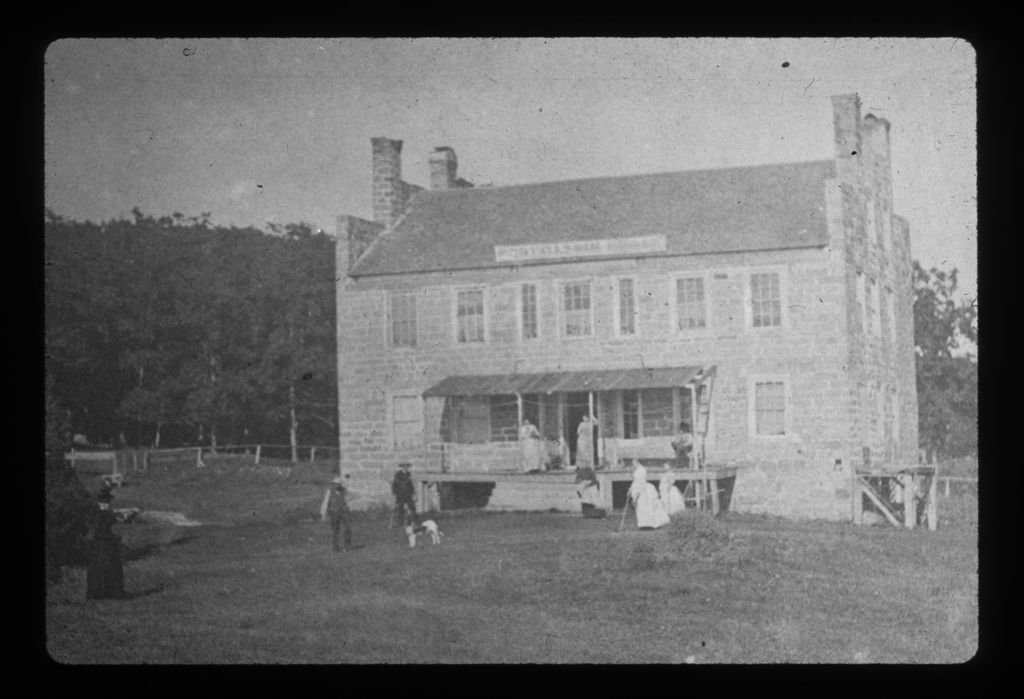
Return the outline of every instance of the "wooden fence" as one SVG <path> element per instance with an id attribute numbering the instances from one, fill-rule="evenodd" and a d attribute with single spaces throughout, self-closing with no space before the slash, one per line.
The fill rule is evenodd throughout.
<path id="1" fill-rule="evenodd" d="M 939 476 L 937 480 L 942 487 L 943 491 L 943 496 L 947 498 L 950 497 L 950 482 L 972 483 L 976 493 L 978 478 L 976 477 Z"/>
<path id="2" fill-rule="evenodd" d="M 206 467 L 205 460 L 213 456 L 234 456 L 252 459 L 254 465 L 259 465 L 263 459 L 291 460 L 292 452 L 290 445 L 268 444 L 241 444 L 243 445 L 204 446 L 152 449 L 127 449 L 85 452 L 73 450 L 65 456 L 76 471 L 96 475 L 116 475 L 131 471 L 145 471 L 156 465 L 180 465 L 184 463 L 200 468 Z M 338 447 L 318 445 L 297 446 L 296 462 L 310 462 L 338 457 Z"/>

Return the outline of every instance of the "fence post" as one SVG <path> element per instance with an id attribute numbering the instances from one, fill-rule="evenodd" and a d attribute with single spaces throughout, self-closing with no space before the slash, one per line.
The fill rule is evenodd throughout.
<path id="1" fill-rule="evenodd" d="M 950 480 L 948 477 L 944 479 L 944 483 L 945 497 L 949 499 L 950 491 Z"/>
<path id="2" fill-rule="evenodd" d="M 255 465 L 259 465 L 260 461 L 261 451 L 261 445 L 257 444 L 256 446 L 255 457 Z"/>
<path id="3" fill-rule="evenodd" d="M 312 446 L 310 452 L 310 462 L 315 462 L 316 450 L 316 446 Z"/>
<path id="4" fill-rule="evenodd" d="M 936 480 L 937 474 L 937 468 L 936 472 L 932 474 L 931 482 L 928 489 L 928 503 L 926 512 L 927 526 L 930 531 L 934 531 L 937 529 L 938 519 L 937 486 Z"/>

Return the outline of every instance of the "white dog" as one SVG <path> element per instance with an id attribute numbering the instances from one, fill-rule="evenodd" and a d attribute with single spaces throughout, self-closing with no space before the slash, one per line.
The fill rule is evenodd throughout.
<path id="1" fill-rule="evenodd" d="M 418 535 L 425 533 L 429 535 L 433 544 L 436 545 L 440 544 L 443 534 L 434 520 L 423 520 L 419 526 L 412 524 L 405 526 L 405 532 L 408 539 L 410 548 L 415 547 Z"/>

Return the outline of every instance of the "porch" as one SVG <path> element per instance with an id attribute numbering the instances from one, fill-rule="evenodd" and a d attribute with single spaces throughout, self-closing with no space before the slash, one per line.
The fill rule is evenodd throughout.
<path id="1" fill-rule="evenodd" d="M 710 417 L 715 366 L 659 367 L 521 374 L 450 376 L 422 392 L 432 414 L 440 417 L 436 437 L 428 437 L 428 464 L 441 472 L 524 471 L 530 468 L 520 455 L 520 429 L 528 419 L 539 437 L 545 470 L 570 469 L 582 462 L 614 471 L 636 460 L 656 469 L 676 464 L 672 442 L 682 421 L 689 423 L 693 441 L 691 465 L 699 468 L 704 462 Z"/>
<path id="2" fill-rule="evenodd" d="M 440 506 L 432 488 L 441 483 L 486 483 L 494 485 L 496 494 L 502 488 L 505 492 L 499 499 L 500 504 L 491 509 L 579 511 L 579 503 L 576 493 L 577 486 L 575 473 L 571 471 L 555 471 L 535 474 L 511 471 L 444 472 L 435 471 L 412 472 L 412 477 L 416 485 L 419 511 L 425 512 L 436 511 Z M 737 471 L 735 467 L 720 466 L 696 470 L 670 470 L 674 482 L 683 494 L 688 506 L 715 514 L 728 510 Z M 617 498 L 616 493 L 625 489 L 632 480 L 632 470 L 621 468 L 595 471 L 606 510 L 613 511 L 621 498 Z M 649 470 L 648 479 L 656 488 L 665 470 Z"/>

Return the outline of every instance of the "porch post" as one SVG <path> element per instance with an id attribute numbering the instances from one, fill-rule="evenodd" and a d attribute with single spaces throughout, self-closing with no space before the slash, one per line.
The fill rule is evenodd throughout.
<path id="1" fill-rule="evenodd" d="M 903 495 L 904 513 L 904 526 L 908 528 L 914 528 L 916 524 L 916 513 L 917 507 L 916 500 L 917 496 L 914 479 L 916 477 L 911 473 L 897 478 L 903 483 L 904 489 Z"/>
<path id="2" fill-rule="evenodd" d="M 516 393 L 517 407 L 517 431 L 522 425 L 524 417 L 523 400 L 521 393 Z"/>
<path id="3" fill-rule="evenodd" d="M 696 435 L 697 425 L 697 414 L 696 391 L 693 383 L 689 383 L 690 403 L 691 407 L 690 416 L 690 423 L 691 435 Z M 696 441 L 694 438 L 692 452 L 694 461 L 696 462 L 699 469 L 703 469 L 704 464 L 700 461 L 700 455 L 696 447 Z"/>

